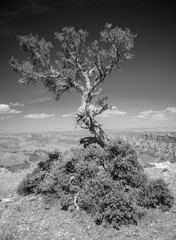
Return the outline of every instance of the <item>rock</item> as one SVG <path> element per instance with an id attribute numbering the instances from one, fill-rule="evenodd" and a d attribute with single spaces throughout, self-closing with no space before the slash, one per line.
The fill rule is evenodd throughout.
<path id="1" fill-rule="evenodd" d="M 170 161 L 170 163 L 176 163 L 176 159 L 173 159 L 173 157 Z"/>
<path id="2" fill-rule="evenodd" d="M 155 164 L 150 163 L 146 163 L 144 166 L 144 168 L 150 168 L 155 167 Z"/>
<path id="3" fill-rule="evenodd" d="M 12 200 L 9 198 L 5 198 L 1 200 L 3 203 L 10 202 Z"/>
<path id="4" fill-rule="evenodd" d="M 170 171 L 166 168 L 165 168 L 161 171 L 163 172 L 167 172 Z"/>

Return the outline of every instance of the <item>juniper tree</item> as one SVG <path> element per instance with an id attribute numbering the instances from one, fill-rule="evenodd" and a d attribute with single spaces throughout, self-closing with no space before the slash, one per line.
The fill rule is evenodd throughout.
<path id="1" fill-rule="evenodd" d="M 80 142 L 85 147 L 92 143 L 97 143 L 101 146 L 104 147 L 108 139 L 100 124 L 99 124 L 95 118 L 96 116 L 101 114 L 108 109 L 111 110 L 116 109 L 107 103 L 107 97 L 100 98 L 100 94 L 101 90 L 100 86 L 112 71 L 121 69 L 122 63 L 129 59 L 133 58 L 131 51 L 134 45 L 134 41 L 135 35 L 128 29 L 123 30 L 118 27 L 112 28 L 112 24 L 107 23 L 103 31 L 100 32 L 100 41 L 94 40 L 91 45 L 86 45 L 86 40 L 89 32 L 81 30 L 75 31 L 74 27 L 67 27 L 63 28 L 61 33 L 55 33 L 55 38 L 60 42 L 60 47 L 56 55 L 56 59 L 52 64 L 51 57 L 51 49 L 53 46 L 51 42 L 47 42 L 44 38 L 40 39 L 37 35 L 33 36 L 32 34 L 23 36 L 17 36 L 17 40 L 19 41 L 20 48 L 28 54 L 27 58 L 20 64 L 13 56 L 10 61 L 10 65 L 16 73 L 20 75 L 19 83 L 30 84 L 28 83 L 37 84 L 40 80 L 48 90 L 53 93 L 56 100 L 59 100 L 63 94 L 68 92 L 73 88 L 77 90 L 81 95 L 81 105 L 76 116 L 77 125 L 84 129 L 89 129 L 91 136 L 82 138 Z"/>

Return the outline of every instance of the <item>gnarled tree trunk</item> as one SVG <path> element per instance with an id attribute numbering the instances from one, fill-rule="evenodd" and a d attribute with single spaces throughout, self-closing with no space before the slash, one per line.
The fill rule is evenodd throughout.
<path id="1" fill-rule="evenodd" d="M 98 144 L 103 148 L 108 140 L 108 139 L 100 124 L 95 120 L 95 116 L 108 109 L 109 109 L 109 106 L 107 104 L 103 106 L 99 107 L 98 107 L 91 105 L 91 102 L 93 95 L 90 94 L 90 92 L 86 92 L 82 97 L 82 105 L 79 109 L 79 113 L 78 113 L 76 118 L 77 122 L 81 128 L 86 129 L 88 129 L 93 136 L 85 137 L 80 140 L 80 144 L 83 144 L 84 147 L 86 147 L 91 144 L 93 143 L 97 143 Z"/>
<path id="2" fill-rule="evenodd" d="M 80 144 L 83 144 L 84 148 L 93 143 L 97 143 L 98 144 L 103 148 L 108 140 L 108 139 L 105 133 L 101 127 L 101 125 L 97 123 L 97 121 L 93 118 L 89 116 L 88 117 L 86 117 L 90 119 L 85 119 L 83 120 L 84 124 L 86 124 L 89 129 L 90 133 L 94 136 L 85 137 L 80 140 Z"/>

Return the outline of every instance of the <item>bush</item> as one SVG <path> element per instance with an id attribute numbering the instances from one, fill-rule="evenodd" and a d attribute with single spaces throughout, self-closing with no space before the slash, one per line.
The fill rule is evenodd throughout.
<path id="1" fill-rule="evenodd" d="M 155 208 L 159 207 L 160 209 L 164 211 L 168 211 L 173 205 L 174 201 L 174 198 L 170 191 L 169 192 L 168 184 L 165 183 L 163 179 L 155 179 L 157 180 L 152 180 L 147 183 L 142 191 L 140 192 L 139 197 L 138 204 L 146 208 Z"/>
<path id="2" fill-rule="evenodd" d="M 107 169 L 111 176 L 113 180 L 120 182 L 125 186 L 127 185 L 132 187 L 133 188 L 141 188 L 145 185 L 147 181 L 147 177 L 142 166 L 140 165 L 138 161 L 136 152 L 133 149 L 131 145 L 126 142 L 122 140 L 115 140 L 117 141 L 110 142 L 108 146 L 107 146 L 105 150 L 106 152 L 106 159 Z"/>
<path id="3" fill-rule="evenodd" d="M 59 159 L 60 157 L 60 153 L 54 152 L 55 153 L 50 153 L 48 159 L 45 161 L 40 161 L 37 165 L 37 166 L 31 173 L 27 174 L 25 178 L 22 180 L 18 186 L 17 191 L 18 194 L 21 195 L 25 196 L 31 194 L 36 194 L 40 193 L 40 189 L 39 186 L 49 172 L 51 167 L 55 161 Z"/>
<path id="4" fill-rule="evenodd" d="M 99 166 L 97 164 L 93 159 L 93 155 L 96 156 L 92 151 L 91 154 L 92 158 L 89 157 L 90 150 L 81 150 L 75 149 L 77 150 L 72 150 L 70 158 L 67 159 L 66 157 L 61 161 L 56 161 L 53 165 L 49 173 L 42 182 L 38 186 L 41 192 L 49 199 L 54 200 L 59 197 L 62 208 L 66 210 L 73 204 L 74 197 L 78 191 L 84 187 L 86 181 L 89 179 L 95 178 L 99 170 Z"/>
<path id="5" fill-rule="evenodd" d="M 138 162 L 136 153 L 128 143 L 119 139 L 115 141 L 111 141 L 103 150 L 100 146 L 92 145 L 85 149 L 73 149 L 67 152 L 62 156 L 58 154 L 54 155 L 51 154 L 46 162 L 40 162 L 35 170 L 24 179 L 17 189 L 21 194 L 42 193 L 46 199 L 51 201 L 55 201 L 59 199 L 62 209 L 67 210 L 72 206 L 85 211 L 92 216 L 97 224 L 109 225 L 118 228 L 123 224 L 127 225 L 132 224 L 136 224 L 139 219 L 144 215 L 144 208 L 154 207 L 158 206 L 163 209 L 169 209 L 173 204 L 173 198 L 168 189 L 167 185 L 162 180 L 149 181 L 142 166 Z"/>
<path id="6" fill-rule="evenodd" d="M 34 169 L 32 173 L 27 174 L 25 178 L 22 180 L 18 186 L 17 191 L 18 194 L 21 195 L 25 196 L 31 194 L 35 193 L 39 193 L 39 191 L 37 190 L 39 183 L 43 180 L 46 173 L 44 172 L 46 171 L 39 171 L 38 169 Z"/>
<path id="7" fill-rule="evenodd" d="M 126 188 L 120 184 L 120 183 L 109 178 L 103 177 L 103 179 L 100 175 L 93 179 L 89 179 L 83 189 L 79 192 L 78 199 L 78 204 L 80 208 L 84 210 L 93 217 L 96 223 L 100 225 L 107 226 L 111 226 L 117 229 L 122 225 L 137 224 L 137 221 L 143 216 L 144 212 L 136 205 L 135 190 L 131 188 L 126 186 Z"/>

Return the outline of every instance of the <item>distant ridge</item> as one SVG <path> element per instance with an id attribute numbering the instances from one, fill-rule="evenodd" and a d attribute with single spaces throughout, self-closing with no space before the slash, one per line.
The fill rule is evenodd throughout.
<path id="1" fill-rule="evenodd" d="M 171 131 L 175 132 L 176 130 L 176 126 L 174 127 L 160 127 L 152 128 L 148 127 L 138 128 L 107 128 L 103 129 L 108 132 L 117 131 L 115 132 L 124 131 L 136 131 L 140 132 L 145 131 L 161 131 L 159 132 Z M 2 134 L 20 134 L 42 134 L 49 133 L 47 134 L 62 133 L 84 133 L 88 132 L 87 130 L 77 129 L 73 129 L 71 130 L 63 130 L 56 131 L 35 131 L 30 132 L 26 131 L 22 132 L 0 132 L 0 136 Z"/>

